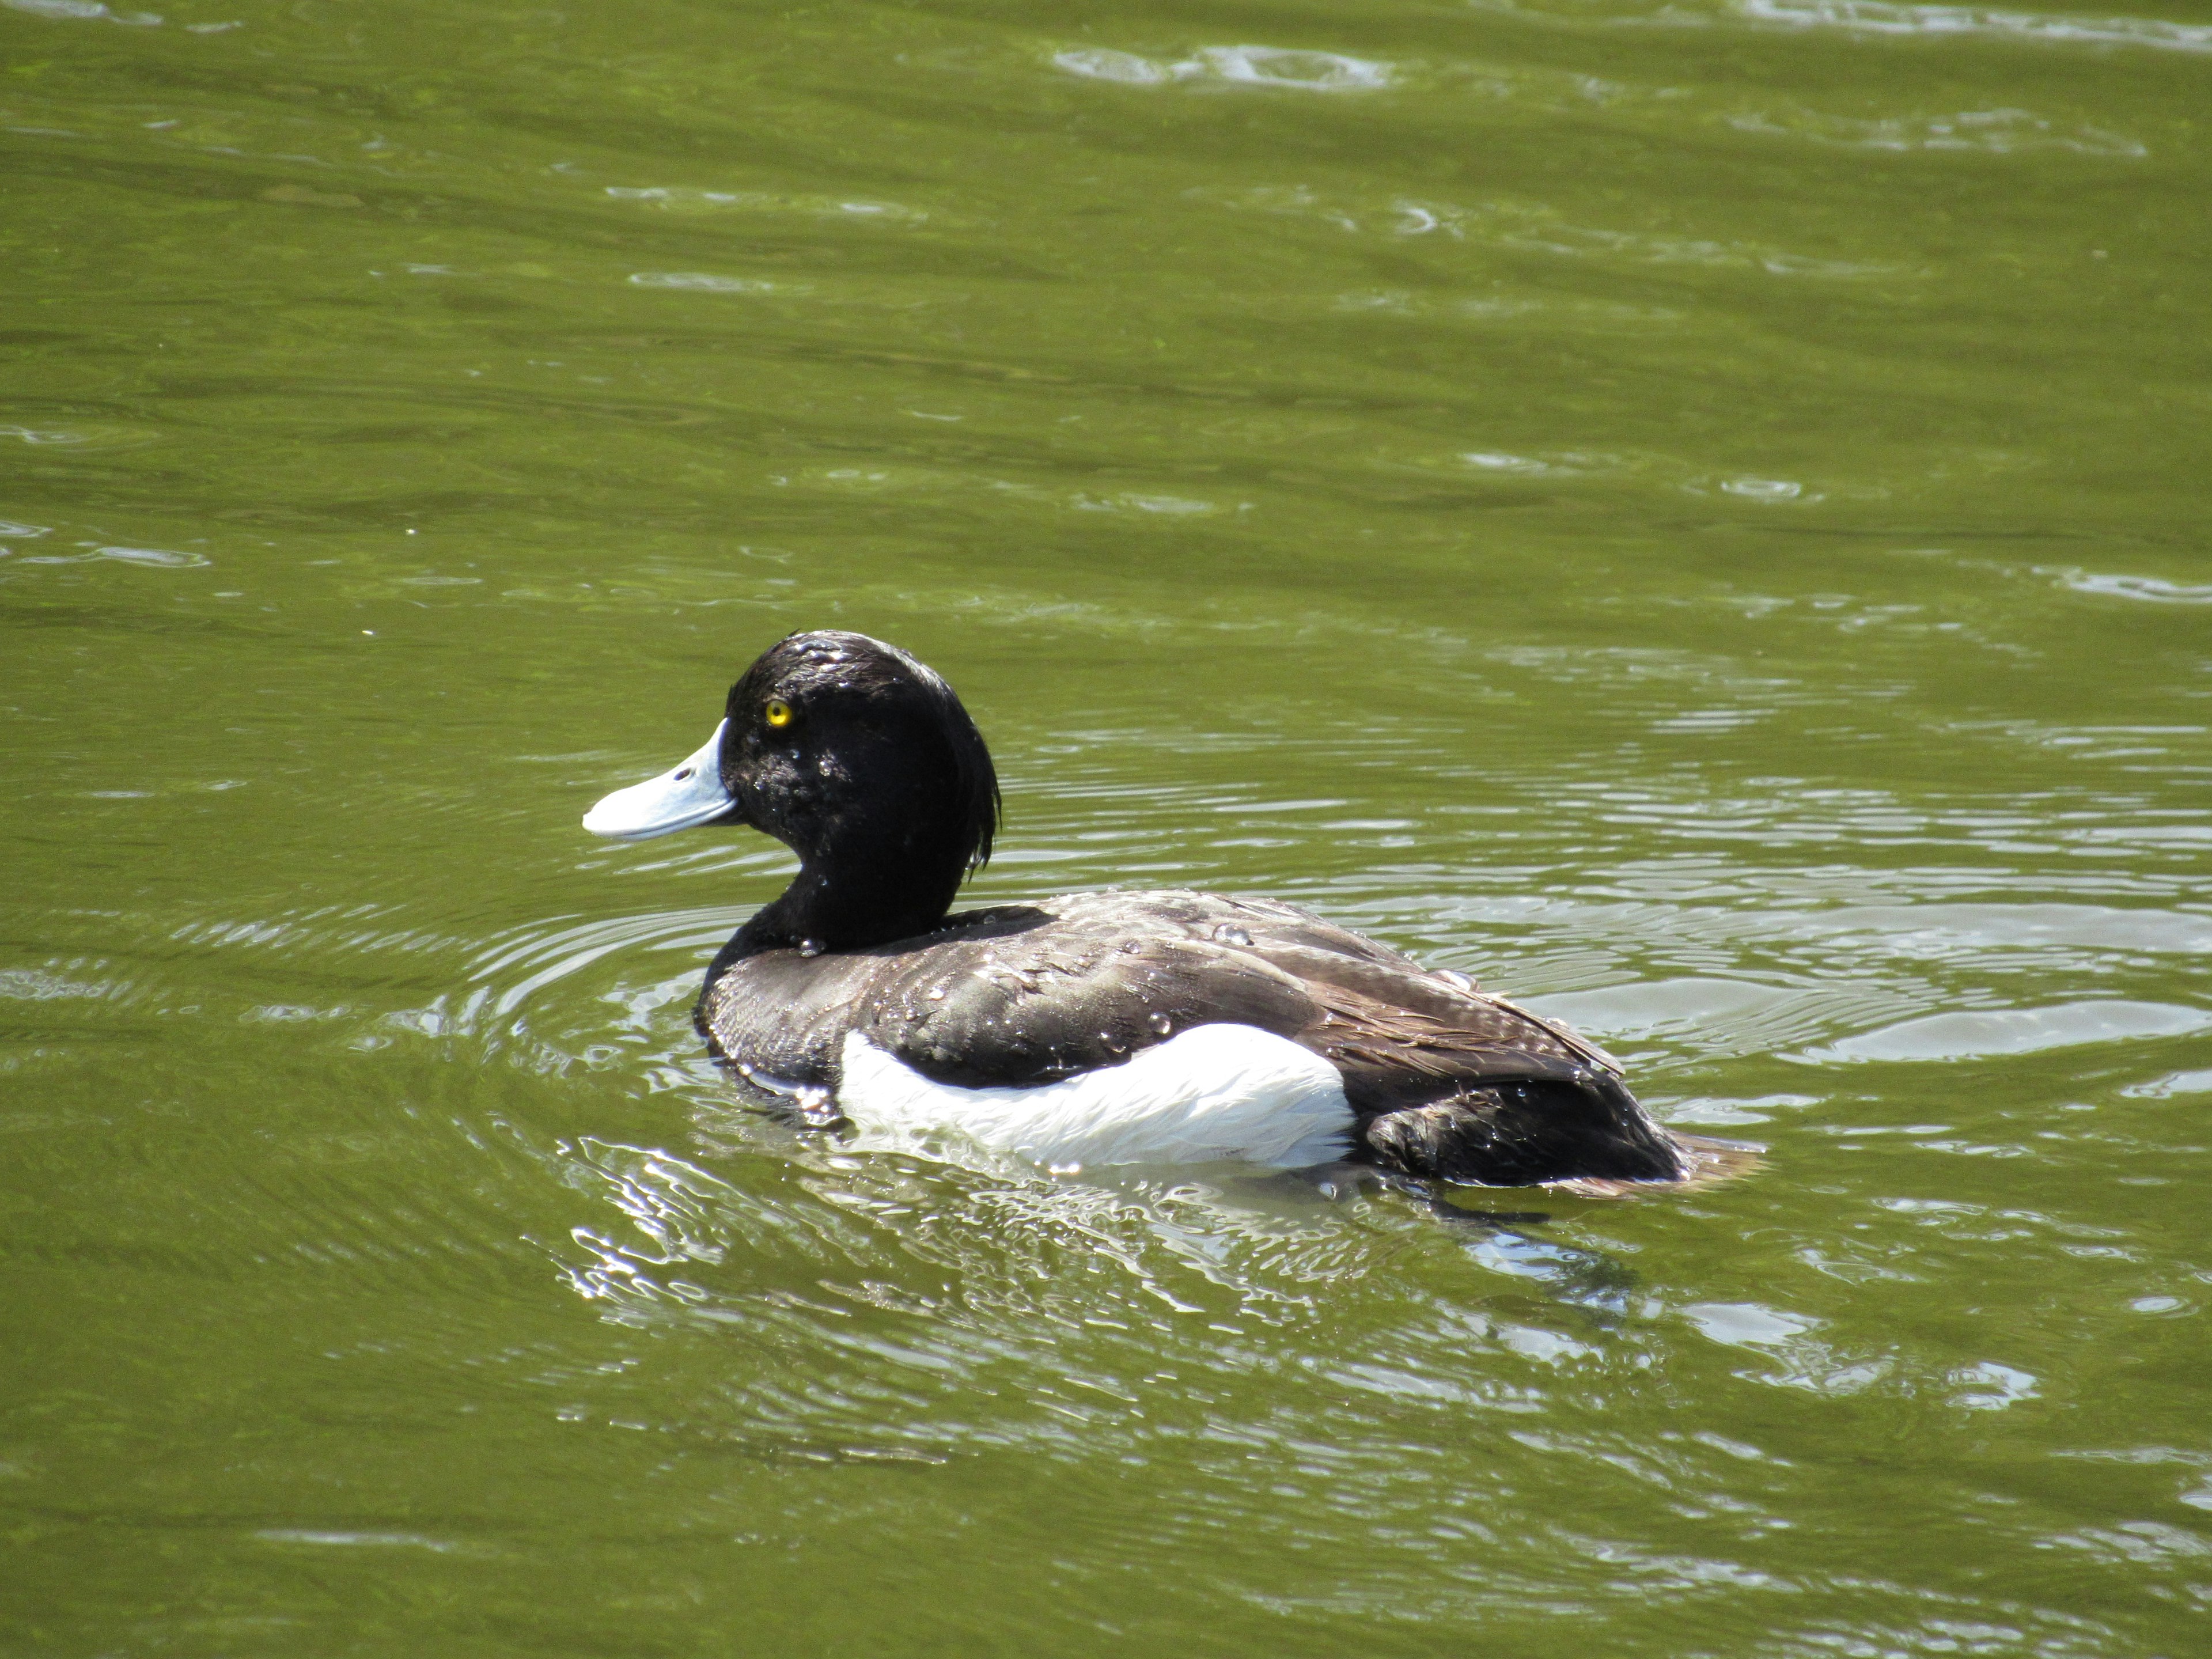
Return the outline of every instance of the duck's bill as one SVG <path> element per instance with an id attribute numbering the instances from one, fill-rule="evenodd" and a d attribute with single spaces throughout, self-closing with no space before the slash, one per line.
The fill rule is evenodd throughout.
<path id="1" fill-rule="evenodd" d="M 666 774 L 611 793 L 599 801 L 582 820 L 583 828 L 595 835 L 623 841 L 642 840 L 707 823 L 729 814 L 737 804 L 721 782 L 720 761 L 726 718 L 699 750 Z"/>

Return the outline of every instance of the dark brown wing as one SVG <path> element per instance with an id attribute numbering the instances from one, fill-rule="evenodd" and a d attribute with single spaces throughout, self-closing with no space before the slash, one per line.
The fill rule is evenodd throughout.
<path id="1" fill-rule="evenodd" d="M 1366 983 L 1309 980 L 1306 987 L 1316 1003 L 1319 1018 L 1297 1034 L 1297 1040 L 1334 1062 L 1345 1076 L 1347 1096 L 1362 1112 L 1377 1112 L 1436 1098 L 1453 1085 L 1541 1078 L 1578 1085 L 1594 1073 L 1618 1076 L 1618 1064 L 1572 1032 L 1490 994 L 1459 991 L 1429 976 L 1376 975 Z"/>
<path id="2" fill-rule="evenodd" d="M 1171 902 L 1183 896 L 1111 894 L 1048 901 L 1041 908 L 1051 920 L 1028 928 L 945 937 L 884 980 L 855 1027 L 933 1079 L 969 1086 L 1029 1086 L 1114 1065 L 1194 1025 L 1233 1022 L 1293 1036 L 1319 1012 L 1296 978 L 1234 945 L 1212 938 L 1196 907 Z"/>

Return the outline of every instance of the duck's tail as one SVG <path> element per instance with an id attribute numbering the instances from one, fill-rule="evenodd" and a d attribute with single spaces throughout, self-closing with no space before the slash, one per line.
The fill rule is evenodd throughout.
<path id="1" fill-rule="evenodd" d="M 1595 1194 L 1625 1192 L 1656 1184 L 1705 1186 L 1755 1168 L 1759 1150 L 1674 1133 L 1655 1121 L 1616 1075 L 1590 1067 L 1572 1079 L 1540 1078 L 1468 1085 L 1443 1099 L 1383 1112 L 1363 1125 L 1362 1136 L 1376 1164 L 1409 1176 L 1451 1182 L 1505 1186 L 1570 1183 Z"/>

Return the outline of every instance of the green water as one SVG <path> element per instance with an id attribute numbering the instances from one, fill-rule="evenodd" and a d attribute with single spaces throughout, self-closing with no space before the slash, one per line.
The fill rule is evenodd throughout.
<path id="1" fill-rule="evenodd" d="M 28 1655 L 973 1654 L 2174 1656 L 2212 1647 L 2212 7 L 2157 0 L 2154 17 L 1802 0 L 1329 4 L 502 7 L 3 0 L 0 47 L 0 1650 Z M 1669 1121 L 1768 1148 L 1755 1177 L 1692 1196 L 1616 1203 L 1518 1194 L 1503 1230 L 1215 1170 L 1072 1180 L 860 1152 L 750 1115 L 702 1060 L 687 1011 L 705 956 L 791 867 L 781 848 L 727 831 L 611 849 L 577 828 L 588 803 L 694 749 L 741 665 L 784 630 L 824 624 L 892 638 L 954 681 L 998 752 L 1010 822 L 977 898 L 1176 884 L 1285 896 L 1582 1024 Z"/>

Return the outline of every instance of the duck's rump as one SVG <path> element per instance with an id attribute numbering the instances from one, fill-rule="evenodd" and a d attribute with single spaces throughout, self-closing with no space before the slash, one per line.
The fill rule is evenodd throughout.
<path id="1" fill-rule="evenodd" d="M 1578 1178 L 1664 1182 L 1689 1173 L 1687 1150 L 1638 1106 L 1608 1057 L 1571 1031 L 1286 904 L 1189 892 L 1091 893 L 954 915 L 931 934 L 858 951 L 815 956 L 780 949 L 715 964 L 698 1007 L 698 1024 L 719 1054 L 757 1084 L 778 1092 L 836 1090 L 848 1038 L 858 1036 L 932 1083 L 964 1089 L 1036 1089 L 1114 1067 L 1197 1026 L 1242 1026 L 1291 1042 L 1329 1064 L 1342 1082 L 1346 1156 L 1413 1175 L 1505 1185 Z"/>

